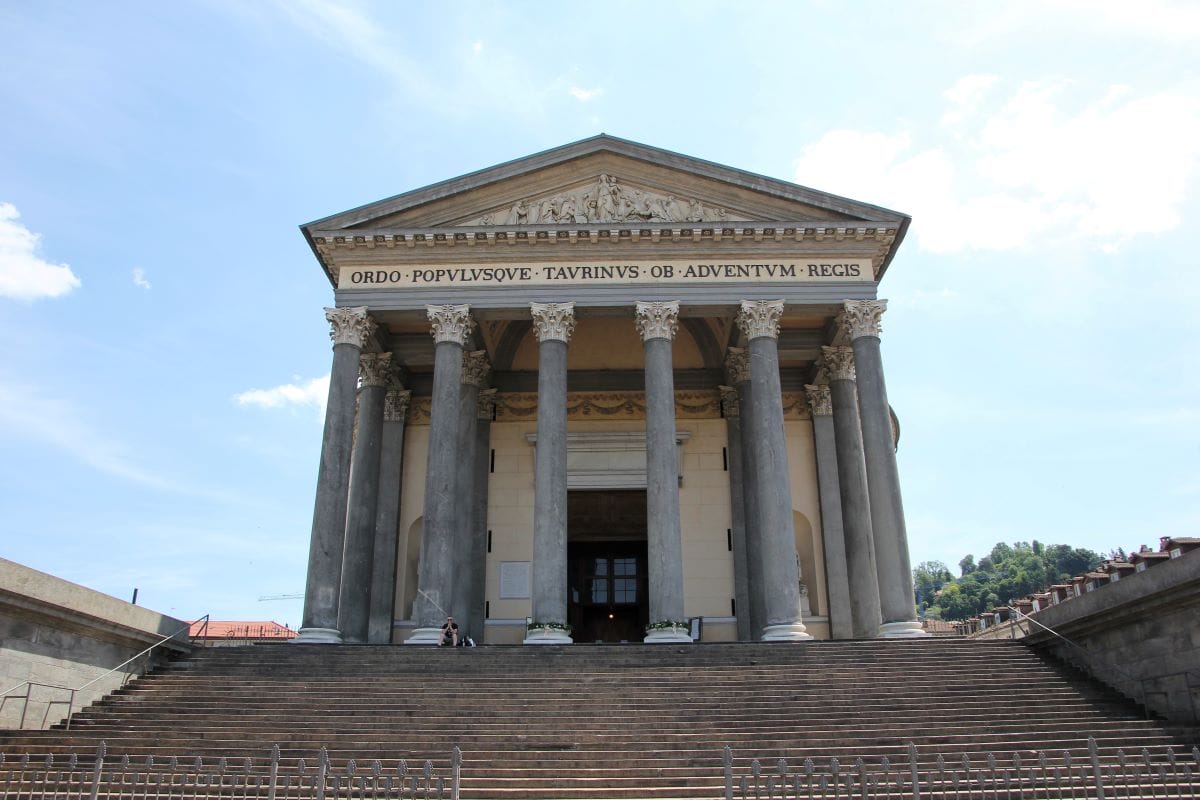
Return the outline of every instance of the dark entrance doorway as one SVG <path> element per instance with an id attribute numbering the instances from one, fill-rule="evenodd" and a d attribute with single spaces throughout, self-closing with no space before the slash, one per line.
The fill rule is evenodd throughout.
<path id="1" fill-rule="evenodd" d="M 573 639 L 580 643 L 603 642 L 641 642 L 648 619 L 648 599 L 646 526 L 646 496 L 643 490 L 616 490 L 612 491 L 574 491 L 568 495 L 568 575 L 569 597 L 568 620 L 573 627 Z"/>

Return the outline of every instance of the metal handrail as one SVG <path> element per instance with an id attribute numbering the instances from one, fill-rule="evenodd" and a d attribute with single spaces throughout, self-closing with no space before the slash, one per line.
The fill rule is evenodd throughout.
<path id="1" fill-rule="evenodd" d="M 70 693 L 69 701 L 55 700 L 47 702 L 47 709 L 43 716 L 42 724 L 44 727 L 51 706 L 66 703 L 68 707 L 66 718 L 66 729 L 69 730 L 76 695 L 152 651 L 161 645 L 173 639 L 180 633 L 190 629 L 193 625 L 203 622 L 202 627 L 196 637 L 189 636 L 189 643 L 194 643 L 194 640 L 206 632 L 211 616 L 207 614 L 202 617 L 169 634 L 165 635 L 148 647 L 99 676 L 76 688 L 26 680 L 0 693 L 0 709 L 6 699 L 24 699 L 24 704 L 19 725 L 23 729 L 29 702 L 30 690 L 35 686 L 66 691 Z M 27 687 L 25 695 L 10 695 L 23 687 Z M 123 683 L 128 681 L 130 676 L 127 674 Z"/>
<path id="2" fill-rule="evenodd" d="M 1097 662 L 1094 654 L 1085 648 L 1029 615 L 1012 606 L 1004 606 L 1015 614 L 1013 621 L 1015 625 L 1019 625 L 1020 621 L 1027 620 L 1074 648 L 1085 656 L 1086 660 L 1094 666 Z M 1128 683 L 1137 687 L 1141 695 L 1141 699 L 1133 698 L 1146 709 L 1145 689 L 1141 679 L 1137 678 L 1116 664 L 1109 662 L 1098 662 L 1122 676 Z"/>

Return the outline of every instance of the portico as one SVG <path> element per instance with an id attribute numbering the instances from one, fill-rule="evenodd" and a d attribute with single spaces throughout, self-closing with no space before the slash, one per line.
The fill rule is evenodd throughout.
<path id="1" fill-rule="evenodd" d="M 649 643 L 738 639 L 793 641 L 827 637 L 921 635 L 913 606 L 891 410 L 884 389 L 878 285 L 909 222 L 905 215 L 602 135 L 302 226 L 336 293 L 328 314 L 335 344 L 300 641 L 436 642 L 438 627 L 449 613 L 479 642 L 557 644 L 632 636 Z"/>

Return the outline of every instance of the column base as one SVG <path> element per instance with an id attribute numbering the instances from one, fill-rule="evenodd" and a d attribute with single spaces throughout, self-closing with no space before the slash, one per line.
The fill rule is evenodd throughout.
<path id="1" fill-rule="evenodd" d="M 298 636 L 291 641 L 295 644 L 343 644 L 340 631 L 336 629 L 311 627 L 307 628 L 303 627 L 298 630 Z"/>
<path id="2" fill-rule="evenodd" d="M 923 629 L 919 621 L 904 621 L 900 622 L 883 623 L 880 627 L 877 636 L 879 638 L 925 638 L 930 637 L 929 633 Z"/>
<path id="3" fill-rule="evenodd" d="M 649 644 L 680 643 L 694 643 L 688 630 L 680 628 L 659 628 L 648 632 L 642 642 Z"/>
<path id="4" fill-rule="evenodd" d="M 573 644 L 573 640 L 567 632 L 561 629 L 555 628 L 534 628 L 528 630 L 526 638 L 522 641 L 524 645 L 566 645 Z"/>
<path id="5" fill-rule="evenodd" d="M 403 643 L 407 645 L 416 645 L 439 646 L 442 634 L 440 627 L 418 627 L 413 630 L 411 635 Z"/>
<path id="6" fill-rule="evenodd" d="M 806 632 L 806 628 L 802 622 L 797 621 L 793 623 L 775 624 L 769 624 L 764 627 L 761 641 L 805 641 L 812 640 L 812 636 Z"/>

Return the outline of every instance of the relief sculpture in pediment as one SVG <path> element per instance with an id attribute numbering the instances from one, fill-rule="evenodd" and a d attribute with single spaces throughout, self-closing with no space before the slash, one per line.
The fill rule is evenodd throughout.
<path id="1" fill-rule="evenodd" d="M 736 219 L 726 209 L 704 203 L 697 199 L 689 199 L 621 185 L 615 176 L 601 174 L 595 183 L 537 200 L 519 200 L 508 208 L 492 212 L 465 223 L 469 225 L 496 225 L 670 222 L 718 222 Z"/>

